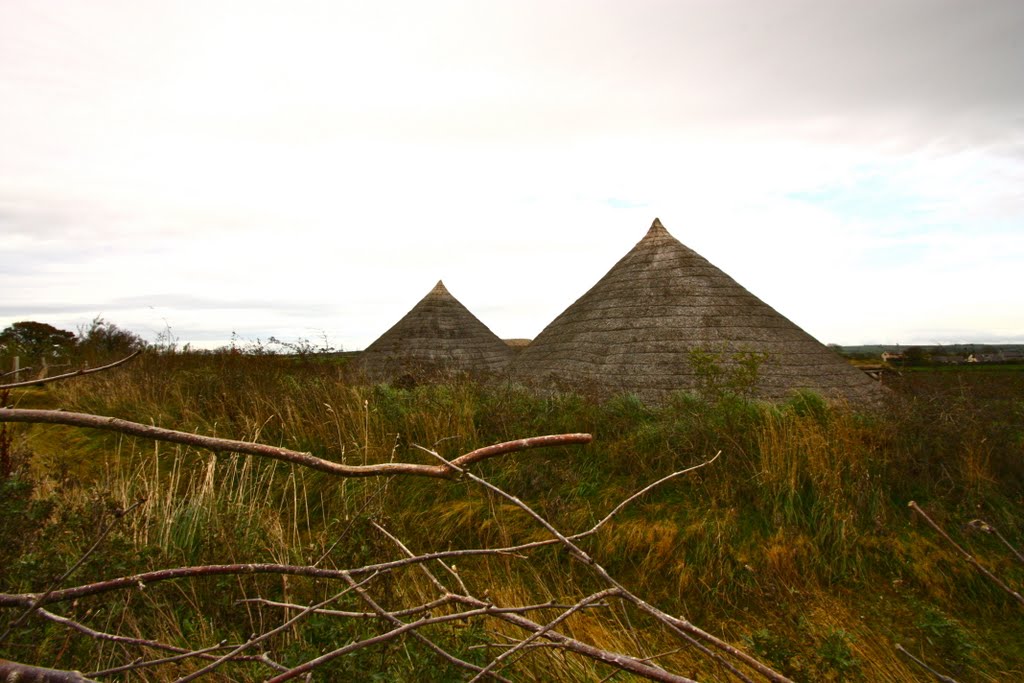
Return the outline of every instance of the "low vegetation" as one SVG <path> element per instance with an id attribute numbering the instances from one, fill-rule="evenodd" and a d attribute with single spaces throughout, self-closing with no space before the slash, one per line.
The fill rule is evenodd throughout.
<path id="1" fill-rule="evenodd" d="M 623 499 L 659 478 L 722 453 L 713 464 L 654 489 L 581 544 L 623 585 L 670 614 L 679 615 L 752 654 L 795 681 L 927 680 L 930 674 L 895 646 L 957 681 L 1000 681 L 1024 678 L 1024 610 L 907 508 L 911 500 L 1010 586 L 1024 586 L 1024 567 L 998 538 L 968 523 L 981 518 L 1018 550 L 1024 543 L 1024 372 L 916 372 L 897 379 L 884 405 L 866 412 L 828 406 L 816 395 L 799 395 L 783 405 L 760 404 L 729 390 L 702 397 L 682 394 L 654 409 L 627 395 L 601 401 L 576 393 L 538 395 L 509 384 L 461 379 L 421 386 L 361 386 L 348 379 L 343 358 L 327 354 L 181 353 L 147 353 L 127 366 L 78 380 L 10 392 L 7 406 L 61 408 L 280 446 L 351 464 L 397 461 L 436 464 L 416 444 L 450 457 L 493 443 L 540 434 L 590 432 L 592 444 L 519 453 L 479 464 L 473 472 L 520 498 L 564 533 L 586 530 Z M 73 585 L 177 565 L 253 562 L 349 567 L 400 556 L 379 525 L 417 551 L 501 546 L 547 538 L 547 532 L 521 510 L 471 482 L 412 478 L 342 480 L 286 464 L 64 427 L 6 425 L 8 469 L 0 490 L 0 593 L 43 591 L 76 562 L 120 512 L 145 501 L 122 517 L 74 575 Z M 76 601 L 65 612 L 97 629 L 189 647 L 244 639 L 281 623 L 289 612 L 246 597 L 308 605 L 333 590 L 312 579 L 246 576 L 197 579 Z M 528 555 L 460 559 L 456 570 L 463 581 L 499 604 L 572 603 L 602 587 L 564 551 L 553 546 Z M 635 610 L 613 603 L 573 614 L 564 630 L 581 640 L 644 658 L 698 680 L 730 680 L 725 672 Z M 134 661 L 141 649 L 82 636 L 52 622 L 31 618 L 7 630 L 0 644 L 0 658 L 94 672 Z M 419 641 L 404 637 L 339 658 L 320 669 L 324 680 L 465 680 L 467 673 L 436 657 Z M 315 615 L 271 639 L 264 648 L 288 666 L 377 632 L 377 624 Z M 549 648 L 535 648 L 500 671 L 511 680 L 606 680 L 612 668 Z M 464 660 L 484 664 L 497 654 L 509 627 L 474 619 L 429 627 L 431 638 Z M 426 580 L 412 571 L 381 577 L 372 593 L 392 606 L 419 604 L 429 596 Z M 174 680 L 197 666 L 186 662 L 135 672 L 133 680 Z M 267 672 L 257 663 L 231 664 L 229 680 L 264 680 Z M 18 615 L 0 611 L 0 631 Z M 357 608 L 354 597 L 341 600 L 339 609 Z"/>

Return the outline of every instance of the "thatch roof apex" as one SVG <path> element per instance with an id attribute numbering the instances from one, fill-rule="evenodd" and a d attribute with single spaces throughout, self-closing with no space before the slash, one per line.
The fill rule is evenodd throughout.
<path id="1" fill-rule="evenodd" d="M 652 223 L 647 233 L 641 241 L 641 243 L 649 241 L 666 239 L 664 238 L 674 239 L 660 221 L 659 218 L 655 218 Z"/>

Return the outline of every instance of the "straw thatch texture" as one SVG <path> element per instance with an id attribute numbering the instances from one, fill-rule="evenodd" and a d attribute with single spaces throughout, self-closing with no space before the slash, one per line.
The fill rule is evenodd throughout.
<path id="1" fill-rule="evenodd" d="M 511 373 L 519 379 L 542 386 L 576 384 L 606 393 L 629 392 L 655 403 L 677 390 L 706 391 L 709 385 L 743 385 L 742 358 L 762 358 L 756 373 L 757 382 L 744 387 L 752 396 L 770 400 L 782 399 L 799 389 L 813 390 L 829 398 L 859 401 L 873 398 L 879 391 L 876 383 L 748 291 L 708 261 L 679 242 L 655 219 L 647 235 L 597 283 L 542 331 L 514 360 Z"/>
<path id="2" fill-rule="evenodd" d="M 514 351 L 448 292 L 441 280 L 435 287 L 400 320 L 363 351 L 356 362 L 357 368 L 373 379 L 391 379 L 408 375 L 415 377 L 460 372 L 496 372 L 506 367 Z"/>

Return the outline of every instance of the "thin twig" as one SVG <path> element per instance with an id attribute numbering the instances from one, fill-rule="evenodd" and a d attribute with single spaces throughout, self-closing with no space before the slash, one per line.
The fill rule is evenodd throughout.
<path id="1" fill-rule="evenodd" d="M 565 635 L 557 631 L 548 631 L 542 637 L 556 644 L 561 648 L 603 663 L 652 680 L 664 683 L 697 683 L 692 679 L 684 677 L 653 666 L 637 658 L 593 646 Z M 455 601 L 481 609 L 488 609 L 487 613 L 528 632 L 535 632 L 541 630 L 543 626 L 518 614 L 494 608 L 492 604 L 470 596 L 453 596 Z"/>
<path id="2" fill-rule="evenodd" d="M 123 636 L 96 630 L 82 623 L 39 607 L 35 611 L 35 615 L 66 627 L 98 640 L 104 640 L 121 644 L 152 648 L 189 656 L 202 656 L 196 652 L 203 652 L 207 650 L 197 651 L 152 640 Z M 211 648 L 215 650 L 222 648 L 223 644 Z"/>
<path id="3" fill-rule="evenodd" d="M 320 656 L 268 680 L 267 683 L 281 683 L 311 671 L 320 666 L 336 658 L 357 650 L 391 640 L 408 632 L 415 632 L 424 626 L 488 615 L 489 611 L 486 607 L 472 610 L 434 617 L 425 616 L 416 621 L 407 623 L 401 622 L 399 626 L 391 630 L 354 643 L 349 644 Z M 462 664 L 477 671 L 482 668 L 463 661 Z M 500 681 L 505 679 L 498 677 Z"/>
<path id="4" fill-rule="evenodd" d="M 376 522 L 370 522 L 374 527 L 393 542 L 410 558 L 415 557 L 415 555 L 402 541 L 393 535 Z M 425 574 L 430 582 L 444 595 L 450 592 L 448 588 L 441 583 L 430 571 L 424 562 L 418 565 Z M 437 560 L 447 572 L 455 578 L 464 594 L 468 594 L 468 590 L 461 578 L 453 569 L 441 560 Z"/>
<path id="5" fill-rule="evenodd" d="M 370 612 L 355 612 L 326 609 L 313 610 L 316 614 L 343 618 L 369 618 L 406 617 L 433 611 L 445 605 L 455 602 L 452 593 L 445 596 L 417 606 L 400 610 L 386 611 L 382 613 Z M 571 608 L 575 605 L 560 604 L 552 602 L 534 604 L 514 607 L 493 608 L 493 613 L 514 613 L 521 614 L 530 612 L 556 609 L 563 610 Z M 302 605 L 275 601 L 260 598 L 250 598 L 239 602 L 249 602 L 289 610 L 300 610 L 306 607 Z M 584 607 L 608 607 L 603 603 L 595 603 Z"/>
<path id="6" fill-rule="evenodd" d="M 362 581 L 349 587 L 319 603 L 309 606 L 279 626 L 271 630 L 249 640 L 223 656 L 190 674 L 177 679 L 174 683 L 187 683 L 198 678 L 203 675 L 212 671 L 243 651 L 250 648 L 291 627 L 291 625 L 304 618 L 317 609 L 333 602 L 342 597 L 355 587 L 367 583 L 379 574 L 373 574 Z"/>
<path id="7" fill-rule="evenodd" d="M 423 644 L 433 651 L 439 656 L 454 665 L 472 671 L 477 672 L 481 670 L 479 666 L 461 659 L 450 653 L 439 645 L 435 643 L 417 630 L 413 630 L 412 635 Z M 357 587 L 356 592 L 364 602 L 370 606 L 377 614 L 395 626 L 401 627 L 404 623 L 396 617 L 388 614 L 381 605 L 374 600 L 365 590 Z M 503 683 L 510 683 L 503 677 L 495 675 L 492 677 Z M 452 595 L 445 590 L 444 598 L 448 601 L 452 601 Z M 465 618 L 464 614 L 459 617 Z"/>
<path id="8" fill-rule="evenodd" d="M 552 630 L 561 623 L 580 610 L 591 604 L 601 601 L 608 597 L 619 595 L 618 588 L 609 588 L 584 598 L 568 609 L 564 611 L 551 621 L 511 648 L 503 652 L 496 657 L 480 672 L 469 683 L 475 683 L 493 671 L 506 659 L 526 647 Z"/>
<path id="9" fill-rule="evenodd" d="M 682 475 L 687 474 L 711 464 L 716 461 L 721 454 L 721 449 L 712 458 L 690 467 L 670 474 L 648 485 L 622 501 L 610 512 L 602 519 L 590 529 L 566 538 L 575 540 L 597 532 L 600 528 L 622 509 L 641 496 L 660 485 L 672 479 Z"/>
<path id="10" fill-rule="evenodd" d="M 143 351 L 139 350 L 124 358 L 109 364 L 91 369 L 82 369 L 72 372 L 45 378 L 38 379 L 0 385 L 0 390 L 7 389 L 41 385 L 47 383 L 83 376 L 96 373 L 110 369 L 126 363 L 139 355 Z"/>
<path id="11" fill-rule="evenodd" d="M 426 612 L 430 612 L 451 602 L 449 597 L 441 597 L 430 602 L 400 610 L 388 611 L 385 615 L 399 618 L 413 616 Z M 384 616 L 375 612 L 365 611 L 360 612 L 318 608 L 313 611 L 319 615 L 342 618 L 375 619 Z M 248 598 L 236 601 L 236 603 L 253 603 L 286 610 L 304 609 L 305 606 L 292 603 L 274 601 L 264 598 Z"/>
<path id="12" fill-rule="evenodd" d="M 142 657 L 129 664 L 104 670 L 92 672 L 86 675 L 93 677 L 98 677 L 109 676 L 130 671 L 171 663 L 194 657 L 199 657 L 209 654 L 225 647 L 223 643 L 198 650 L 189 651 L 163 658 L 154 660 L 144 660 Z"/>

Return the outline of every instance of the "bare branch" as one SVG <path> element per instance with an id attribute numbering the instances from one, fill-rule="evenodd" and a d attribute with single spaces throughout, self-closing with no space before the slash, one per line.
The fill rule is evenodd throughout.
<path id="1" fill-rule="evenodd" d="M 35 614 L 49 621 L 60 624 L 95 639 L 162 650 L 182 654 L 191 654 L 195 651 L 152 640 L 128 637 L 95 630 L 75 620 L 54 613 L 42 608 L 37 608 Z"/>
<path id="2" fill-rule="evenodd" d="M 966 524 L 968 528 L 996 536 L 1009 550 L 1016 558 L 1020 563 L 1024 564 L 1024 554 L 1010 543 L 998 530 L 997 528 L 981 519 L 976 519 Z"/>
<path id="3" fill-rule="evenodd" d="M 475 672 L 481 671 L 481 667 L 461 659 L 451 654 L 418 631 L 413 629 L 412 635 L 423 644 L 447 661 L 456 666 Z M 405 625 L 400 619 L 387 613 L 362 587 L 355 587 L 357 594 L 380 616 L 399 628 Z M 497 675 L 491 676 L 504 683 L 511 683 L 506 679 Z M 451 596 L 447 592 L 444 596 L 446 601 L 450 601 Z M 459 618 L 465 618 L 465 614 L 458 614 Z M 351 586 L 352 580 L 348 579 Z"/>
<path id="4" fill-rule="evenodd" d="M 622 501 L 610 512 L 602 519 L 590 529 L 575 535 L 567 537 L 571 540 L 576 540 L 595 533 L 616 514 L 629 504 L 649 491 L 666 482 L 681 475 L 689 473 L 713 463 L 722 454 L 720 449 L 711 459 L 685 469 L 674 472 L 648 485 Z"/>
<path id="5" fill-rule="evenodd" d="M 477 616 L 486 616 L 489 611 L 485 608 L 434 617 L 425 616 L 416 621 L 407 623 L 399 622 L 399 626 L 391 630 L 357 642 L 351 643 L 303 664 L 268 680 L 267 683 L 281 683 L 306 673 L 336 658 L 357 650 L 391 640 L 400 635 L 418 630 L 424 626 L 471 618 Z M 476 670 L 481 670 L 478 666 L 465 662 L 461 664 Z"/>
<path id="6" fill-rule="evenodd" d="M 33 666 L 2 659 L 0 659 L 0 681 L 7 683 L 31 682 L 36 683 L 99 683 L 94 680 L 86 678 L 79 672 L 54 669 Z"/>
<path id="7" fill-rule="evenodd" d="M 543 638 L 560 646 L 561 648 L 640 676 L 664 683 L 697 683 L 691 679 L 671 673 L 633 657 L 595 647 L 555 631 L 549 631 L 543 634 Z M 492 607 L 488 613 L 494 616 L 529 632 L 536 632 L 542 630 L 543 626 L 513 612 L 508 612 L 495 608 L 489 603 L 470 596 L 454 596 L 453 600 L 481 609 Z"/>
<path id="8" fill-rule="evenodd" d="M 92 677 L 98 677 L 109 676 L 139 669 L 146 668 L 179 661 L 190 658 L 209 654 L 223 648 L 224 643 L 197 650 L 184 652 L 176 655 L 155 660 L 145 660 L 141 657 L 129 664 L 104 670 L 97 671 L 87 674 Z"/>
<path id="9" fill-rule="evenodd" d="M 564 611 L 554 619 L 511 648 L 503 652 L 496 657 L 469 682 L 475 683 L 496 669 L 500 663 L 522 649 L 527 647 L 536 640 L 549 632 L 572 615 L 589 605 L 602 601 L 607 597 L 616 596 L 620 593 L 617 588 L 609 588 L 586 597 Z"/>
<path id="10" fill-rule="evenodd" d="M 257 637 L 251 639 L 235 648 L 230 652 L 194 672 L 176 680 L 175 683 L 187 683 L 215 669 L 235 656 L 248 649 L 291 627 L 291 625 L 306 617 L 311 613 L 342 597 L 355 588 L 370 581 L 379 574 L 375 573 L 358 584 L 354 583 L 340 592 L 325 600 L 309 606 L 281 625 Z"/>
<path id="11" fill-rule="evenodd" d="M 15 370 L 7 371 L 0 373 L 0 378 L 7 377 L 11 375 L 16 375 L 33 370 L 33 369 L 30 365 L 29 367 L 19 368 Z M 4 387 L 0 385 L 0 389 L 3 389 Z"/>
<path id="12" fill-rule="evenodd" d="M 402 541 L 393 535 L 376 522 L 371 522 L 374 528 L 383 534 L 394 543 L 405 553 L 408 558 L 412 558 L 416 556 Z M 426 564 L 422 563 L 418 565 L 427 577 L 430 582 L 444 595 L 450 592 L 448 588 L 441 583 L 430 571 Z M 452 570 L 449 566 L 442 561 L 438 560 L 442 567 L 448 571 L 459 583 L 464 594 L 468 594 L 468 590 L 457 573 Z"/>
<path id="13" fill-rule="evenodd" d="M 895 644 L 895 649 L 899 652 L 904 655 L 936 677 L 941 683 L 958 683 L 958 681 L 937 671 L 920 659 L 913 655 L 899 644 Z"/>
<path id="14" fill-rule="evenodd" d="M 959 545 L 937 524 L 919 507 L 915 501 L 910 501 L 907 506 L 923 518 L 926 523 L 930 526 L 951 546 L 972 565 L 986 577 L 1010 595 L 1022 605 L 1024 605 L 1024 596 L 1011 588 L 998 577 L 979 563 L 974 557 Z"/>
<path id="15" fill-rule="evenodd" d="M 52 382 L 78 377 L 105 371 L 126 363 L 143 352 L 139 350 L 124 358 L 109 364 L 95 368 L 89 369 L 82 369 L 72 372 L 51 377 L 6 384 L 0 386 L 0 390 L 40 385 Z"/>
<path id="16" fill-rule="evenodd" d="M 413 616 L 425 612 L 429 612 L 450 603 L 451 599 L 447 597 L 442 597 L 432 601 L 406 609 L 390 611 L 380 614 L 376 612 L 366 611 L 361 612 L 329 609 L 314 609 L 315 614 L 343 618 L 375 619 L 386 616 L 403 617 Z M 263 598 L 247 598 L 236 602 L 258 604 L 288 610 L 303 610 L 305 606 L 293 603 L 275 601 Z"/>
<path id="17" fill-rule="evenodd" d="M 344 477 L 365 477 L 399 475 L 424 476 L 438 478 L 454 478 L 459 468 L 496 456 L 539 447 L 589 443 L 593 438 L 588 434 L 566 434 L 539 436 L 491 445 L 462 455 L 452 461 L 452 466 L 435 466 L 411 463 L 385 463 L 358 466 L 346 465 L 317 457 L 308 453 L 256 443 L 206 436 L 152 426 L 111 417 L 55 410 L 22 409 L 0 408 L 0 422 L 41 423 L 100 429 L 166 442 L 177 443 L 219 452 L 231 452 L 270 458 Z"/>
<path id="18" fill-rule="evenodd" d="M 455 602 L 451 594 L 447 592 L 445 596 L 423 604 L 400 610 L 386 611 L 382 613 L 370 612 L 356 612 L 327 609 L 314 609 L 315 614 L 345 618 L 380 618 L 412 616 L 426 612 L 431 612 L 443 606 Z M 571 608 L 575 605 L 560 604 L 552 602 L 541 603 L 514 607 L 493 608 L 492 613 L 525 613 L 544 610 L 563 610 Z M 246 602 L 289 610 L 299 610 L 306 609 L 304 605 L 274 601 L 262 598 L 251 598 L 236 602 Z M 599 607 L 608 607 L 603 603 L 585 605 L 584 608 Z"/>

